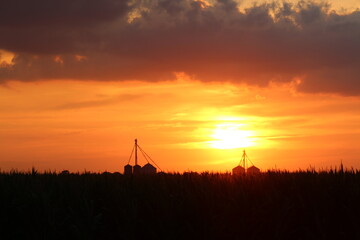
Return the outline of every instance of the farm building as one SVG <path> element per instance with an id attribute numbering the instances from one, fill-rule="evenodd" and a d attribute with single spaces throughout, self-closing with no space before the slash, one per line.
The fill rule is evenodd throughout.
<path id="1" fill-rule="evenodd" d="M 232 174 L 235 175 L 240 175 L 245 174 L 245 168 L 244 168 L 241 166 L 236 166 L 236 167 L 232 169 Z"/>
<path id="2" fill-rule="evenodd" d="M 254 166 L 250 159 L 248 157 L 245 151 L 244 149 L 242 157 L 240 161 L 239 165 L 232 169 L 232 174 L 235 175 L 239 175 L 247 173 L 248 174 L 256 174 L 260 173 L 260 169 Z M 249 166 L 249 161 L 252 165 L 251 167 L 247 167 Z"/>
<path id="3" fill-rule="evenodd" d="M 141 169 L 141 173 L 144 174 L 155 174 L 157 170 L 154 166 L 149 163 L 145 164 Z"/>
<path id="4" fill-rule="evenodd" d="M 246 174 L 259 174 L 260 173 L 260 169 L 254 166 L 252 166 L 248 168 L 246 172 L 248 173 Z"/>
<path id="5" fill-rule="evenodd" d="M 136 164 L 133 168 L 133 174 L 139 174 L 143 171 L 140 170 L 142 170 L 141 166 Z"/>
<path id="6" fill-rule="evenodd" d="M 142 148 L 138 145 L 137 140 L 138 139 L 135 139 L 135 143 L 129 159 L 128 164 L 124 166 L 124 174 L 127 175 L 132 174 L 136 175 L 141 174 L 156 174 L 157 170 L 158 169 L 148 162 L 150 161 L 161 170 L 158 166 Z M 141 167 L 138 163 L 138 149 L 148 163 Z M 135 164 L 134 166 L 131 166 L 130 163 L 134 152 Z"/>
<path id="7" fill-rule="evenodd" d="M 128 164 L 124 166 L 124 174 L 127 175 L 131 175 L 133 170 L 132 166 L 129 164 Z"/>

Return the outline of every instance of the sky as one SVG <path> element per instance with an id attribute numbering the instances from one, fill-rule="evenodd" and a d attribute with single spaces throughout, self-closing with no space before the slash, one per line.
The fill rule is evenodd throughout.
<path id="1" fill-rule="evenodd" d="M 343 164 L 349 168 L 360 168 L 360 0 L 336 1 L 267 1 L 197 0 L 121 0 L 68 0 L 60 1 L 32 0 L 2 1 L 0 21 L 0 168 L 4 172 L 13 169 L 25 171 L 33 166 L 42 171 L 121 171 L 128 162 L 135 138 L 162 170 L 171 172 L 198 171 L 226 172 L 239 164 L 242 153 L 246 150 L 251 162 L 262 170 L 273 169 L 297 170 L 310 168 L 327 169 Z M 147 162 L 140 154 L 138 162 L 142 165 Z"/>

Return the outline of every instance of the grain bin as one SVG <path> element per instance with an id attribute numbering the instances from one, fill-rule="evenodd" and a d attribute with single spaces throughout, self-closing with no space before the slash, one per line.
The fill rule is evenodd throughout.
<path id="1" fill-rule="evenodd" d="M 140 174 L 142 169 L 140 165 L 135 165 L 133 168 L 133 174 L 136 175 Z"/>
<path id="2" fill-rule="evenodd" d="M 241 166 L 236 166 L 236 167 L 232 169 L 232 174 L 235 175 L 240 175 L 245 174 L 245 168 L 244 168 Z"/>
<path id="3" fill-rule="evenodd" d="M 131 175 L 133 170 L 133 167 L 129 164 L 128 164 L 124 166 L 124 174 L 127 175 Z"/>
<path id="4" fill-rule="evenodd" d="M 141 172 L 143 174 L 156 174 L 157 169 L 152 165 L 149 163 L 146 164 L 142 167 Z"/>
<path id="5" fill-rule="evenodd" d="M 260 173 L 260 169 L 254 166 L 252 166 L 247 169 L 247 174 L 259 174 Z"/>

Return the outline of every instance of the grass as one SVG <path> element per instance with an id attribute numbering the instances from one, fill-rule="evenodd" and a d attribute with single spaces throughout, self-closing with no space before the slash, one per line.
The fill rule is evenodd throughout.
<path id="1" fill-rule="evenodd" d="M 27 173 L 18 172 L 0 173 L 0 239 L 142 239 L 146 238 L 189 239 L 315 239 L 360 239 L 360 171 L 331 170 L 326 172 L 306 171 L 291 172 L 279 171 L 271 171 L 254 176 L 232 176 L 228 174 L 206 173 L 174 173 L 145 176 L 126 176 L 116 173 L 89 173 L 75 174 L 39 173 L 35 169 Z"/>

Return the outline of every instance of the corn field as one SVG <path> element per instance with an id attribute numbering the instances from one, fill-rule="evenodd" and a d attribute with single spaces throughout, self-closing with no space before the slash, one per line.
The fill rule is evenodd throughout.
<path id="1" fill-rule="evenodd" d="M 35 169 L 29 172 L 0 172 L 0 239 L 177 239 L 337 239 L 360 239 L 360 172 L 356 171 L 331 170 L 324 172 L 317 172 L 313 170 L 293 172 L 279 171 L 270 171 L 251 176 L 235 176 L 225 173 L 159 173 L 155 175 L 126 176 L 119 173 L 71 173 L 61 174 L 53 172 L 38 173 Z"/>

